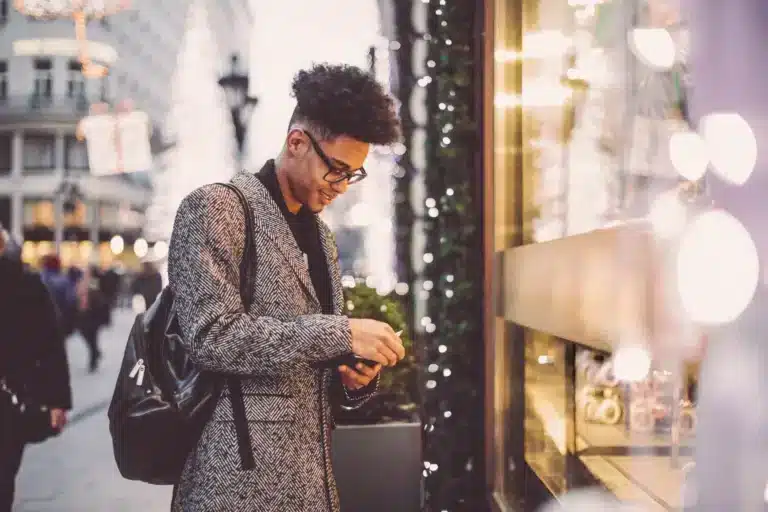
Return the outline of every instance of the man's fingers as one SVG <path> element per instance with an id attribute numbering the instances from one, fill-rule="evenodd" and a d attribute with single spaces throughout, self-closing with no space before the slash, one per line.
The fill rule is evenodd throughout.
<path id="1" fill-rule="evenodd" d="M 382 365 L 378 364 L 373 367 L 370 367 L 363 363 L 357 363 L 356 368 L 357 372 L 362 374 L 371 379 L 375 377 L 378 372 L 378 370 Z"/>
<path id="2" fill-rule="evenodd" d="M 372 360 L 384 366 L 389 366 L 389 361 L 385 355 L 381 352 L 377 350 L 377 351 L 373 352 L 370 357 L 366 356 L 362 356 L 367 359 Z"/>
<path id="3" fill-rule="evenodd" d="M 399 338 L 398 339 L 399 343 L 396 344 L 395 349 L 396 352 L 398 356 L 398 360 L 402 360 L 405 356 L 406 353 L 403 345 Z"/>
<path id="4" fill-rule="evenodd" d="M 388 343 L 383 342 L 378 345 L 378 350 L 386 359 L 386 366 L 393 366 L 397 364 L 398 358 L 397 353 L 390 347 Z"/>
<path id="5" fill-rule="evenodd" d="M 351 369 L 345 365 L 340 367 L 340 371 L 349 379 L 354 383 L 354 387 L 357 388 L 365 386 L 368 382 L 366 377 Z"/>
<path id="6" fill-rule="evenodd" d="M 396 361 L 393 361 L 393 365 L 395 364 L 405 356 L 405 351 L 404 347 L 400 338 L 396 336 L 393 336 L 386 339 L 387 347 L 394 353 L 396 357 Z"/>

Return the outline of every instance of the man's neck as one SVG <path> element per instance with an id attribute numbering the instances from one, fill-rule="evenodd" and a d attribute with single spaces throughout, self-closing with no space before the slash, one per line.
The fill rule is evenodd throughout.
<path id="1" fill-rule="evenodd" d="M 290 187 L 286 170 L 280 165 L 279 160 L 276 160 L 276 175 L 280 191 L 285 201 L 285 203 L 289 211 L 294 214 L 298 213 L 302 205 L 294 196 Z"/>

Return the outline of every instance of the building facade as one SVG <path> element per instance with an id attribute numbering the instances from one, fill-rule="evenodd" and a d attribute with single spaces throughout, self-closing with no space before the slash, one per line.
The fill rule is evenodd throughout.
<path id="1" fill-rule="evenodd" d="M 95 176 L 89 173 L 87 146 L 76 137 L 77 123 L 89 113 L 90 105 L 103 102 L 114 106 L 127 99 L 136 108 L 149 114 L 152 129 L 151 148 L 156 156 L 174 141 L 165 124 L 172 100 L 170 85 L 185 27 L 185 20 L 189 2 L 136 0 L 127 10 L 87 24 L 88 52 L 92 61 L 109 67 L 109 74 L 103 78 L 86 78 L 81 71 L 73 21 L 69 19 L 42 21 L 27 16 L 14 9 L 10 0 L 1 0 L 0 6 L 0 177 L 0 222 L 9 226 L 14 236 L 24 242 L 24 259 L 33 264 L 41 255 L 57 249 L 64 263 L 111 262 L 114 255 L 108 244 L 114 235 L 121 235 L 128 256 L 144 225 L 144 214 L 152 195 L 152 168 L 142 172 L 113 176 Z M 230 52 L 247 46 L 250 19 L 246 1 L 215 2 L 211 24 L 220 42 L 223 67 Z M 77 185 L 82 200 L 67 205 L 59 192 L 66 181 Z"/>

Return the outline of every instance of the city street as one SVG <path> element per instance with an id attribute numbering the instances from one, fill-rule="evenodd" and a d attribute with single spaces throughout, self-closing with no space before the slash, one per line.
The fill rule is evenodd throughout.
<path id="1" fill-rule="evenodd" d="M 125 480 L 120 476 L 114 461 L 106 414 L 128 333 L 134 318 L 133 313 L 123 310 L 115 313 L 112 327 L 102 330 L 101 343 L 104 356 L 98 373 L 89 374 L 87 370 L 87 353 L 84 342 L 77 336 L 70 338 L 67 345 L 73 389 L 74 408 L 70 415 L 70 423 L 61 435 L 42 444 L 29 446 L 25 452 L 18 480 L 14 512 L 131 512 L 135 511 L 148 512 L 169 510 L 171 490 L 170 486 L 157 486 Z"/>

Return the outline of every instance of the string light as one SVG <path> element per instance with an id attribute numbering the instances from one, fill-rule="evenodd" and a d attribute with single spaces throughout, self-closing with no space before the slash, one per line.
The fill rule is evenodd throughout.
<path id="1" fill-rule="evenodd" d="M 435 510 L 479 509 L 483 505 L 473 503 L 475 491 L 482 495 L 483 484 L 471 461 L 482 458 L 482 453 L 467 453 L 467 439 L 476 434 L 465 417 L 482 416 L 482 405 L 469 390 L 483 385 L 477 380 L 483 360 L 473 343 L 481 334 L 481 320 L 473 317 L 470 310 L 482 300 L 482 237 L 474 203 L 479 185 L 468 170 L 472 168 L 476 149 L 471 142 L 478 117 L 473 100 L 477 64 L 473 58 L 475 41 L 467 27 L 481 18 L 472 4 L 437 0 L 438 6 L 426 9 L 428 33 L 420 35 L 428 46 L 423 62 L 427 75 L 413 78 L 414 84 L 425 88 L 428 123 L 425 127 L 426 141 L 423 166 L 419 170 L 424 177 L 425 196 L 422 220 L 426 237 L 419 297 L 423 297 L 426 314 L 421 320 L 422 332 L 421 341 L 427 354 L 424 367 L 428 376 L 423 382 L 428 392 L 423 395 L 425 434 L 424 459 L 431 461 L 424 466 L 425 486 L 425 507 Z"/>

